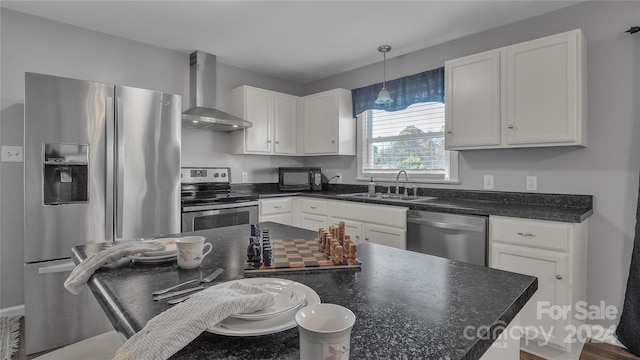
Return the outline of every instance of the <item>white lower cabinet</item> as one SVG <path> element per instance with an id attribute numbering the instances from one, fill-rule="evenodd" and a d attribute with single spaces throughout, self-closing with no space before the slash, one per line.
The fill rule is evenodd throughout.
<path id="1" fill-rule="evenodd" d="M 320 228 L 328 229 L 328 226 L 338 226 L 340 222 L 345 222 L 345 233 L 350 235 L 352 240 L 356 243 L 367 241 L 378 244 L 406 249 L 406 214 L 407 208 L 395 206 L 375 205 L 346 201 L 299 197 L 294 200 L 294 216 L 297 220 L 296 226 L 310 230 L 316 231 Z"/>
<path id="2" fill-rule="evenodd" d="M 398 227 L 394 227 L 375 224 L 343 218 L 330 216 L 329 219 L 329 225 L 334 226 L 338 226 L 340 222 L 345 222 L 345 234 L 350 235 L 351 239 L 357 244 L 363 241 L 370 242 L 378 244 L 402 249 L 406 249 L 406 228 L 399 224 Z M 354 214 L 354 217 L 358 217 L 359 214 Z M 333 205 L 339 206 L 341 202 Z M 358 205 L 362 207 L 367 205 Z"/>
<path id="3" fill-rule="evenodd" d="M 295 210 L 297 214 L 297 226 L 306 229 L 316 231 L 320 228 L 328 228 L 327 205 L 327 200 L 321 199 L 300 197 L 296 199 Z"/>
<path id="4" fill-rule="evenodd" d="M 362 240 L 378 244 L 404 249 L 406 249 L 406 214 L 407 208 L 403 207 L 367 204 L 344 201 L 333 201 L 328 201 L 327 207 L 331 225 L 336 225 L 341 221 L 345 222 L 345 232 L 349 233 L 354 240 L 357 237 Z"/>
<path id="5" fill-rule="evenodd" d="M 337 227 L 341 222 L 345 222 L 345 234 L 349 235 L 354 243 L 358 243 L 364 240 L 362 233 L 362 222 L 344 219 L 345 218 L 338 218 L 331 216 L 329 218 L 329 225 Z"/>
<path id="6" fill-rule="evenodd" d="M 362 229 L 363 236 L 365 241 L 406 250 L 406 228 L 399 228 L 380 225 L 367 223 L 364 223 Z"/>
<path id="7" fill-rule="evenodd" d="M 269 221 L 289 225 L 294 225 L 292 209 L 293 209 L 293 198 L 286 198 L 259 199 L 259 209 L 260 213 L 259 220 L 261 222 Z"/>
<path id="8" fill-rule="evenodd" d="M 582 324 L 576 305 L 586 300 L 587 221 L 580 223 L 569 223 L 490 216 L 490 267 L 538 277 L 538 289 L 520 313 L 522 327 L 538 330 L 528 333 L 529 342 L 523 339 L 523 350 L 544 356 L 551 347 L 567 352 L 575 352 L 578 347 L 574 345 L 576 329 Z M 557 309 L 566 309 L 566 313 L 560 313 Z"/>
<path id="9" fill-rule="evenodd" d="M 317 231 L 319 228 L 323 228 L 328 229 L 327 222 L 327 215 L 321 215 L 304 213 L 300 213 L 299 218 L 299 222 L 298 226 L 305 229 Z"/>
<path id="10" fill-rule="evenodd" d="M 538 290 L 529 301 L 521 313 L 522 324 L 535 325 L 538 329 L 544 329 L 544 333 L 538 332 L 535 341 L 544 342 L 547 334 L 552 334 L 549 343 L 559 347 L 565 347 L 563 341 L 567 334 L 565 328 L 569 320 L 564 318 L 553 319 L 546 315 L 538 319 L 537 308 L 538 304 L 567 304 L 566 293 L 568 288 L 565 277 L 567 270 L 567 255 L 551 251 L 497 243 L 493 245 L 491 255 L 493 259 L 492 267 L 514 272 L 538 277 Z"/>

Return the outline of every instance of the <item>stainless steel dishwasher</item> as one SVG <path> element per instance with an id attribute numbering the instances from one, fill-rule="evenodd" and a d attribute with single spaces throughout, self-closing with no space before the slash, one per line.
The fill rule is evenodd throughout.
<path id="1" fill-rule="evenodd" d="M 488 218 L 484 216 L 462 215 L 412 210 L 407 212 L 407 249 L 413 251 L 446 258 L 453 260 L 487 266 L 487 226 Z"/>

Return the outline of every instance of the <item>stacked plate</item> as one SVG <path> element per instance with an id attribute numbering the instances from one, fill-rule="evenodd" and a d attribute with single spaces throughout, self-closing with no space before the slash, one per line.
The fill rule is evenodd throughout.
<path id="1" fill-rule="evenodd" d="M 232 315 L 207 331 L 217 334 L 231 336 L 255 336 L 275 333 L 296 327 L 297 325 L 294 318 L 297 310 L 305 306 L 320 303 L 320 298 L 314 290 L 303 284 L 289 280 L 273 278 L 248 278 L 224 283 L 212 286 L 222 288 L 237 282 L 259 287 L 273 294 L 275 302 L 272 307 L 249 314 L 236 314 Z"/>
<path id="2" fill-rule="evenodd" d="M 152 263 L 170 261 L 176 259 L 177 253 L 177 248 L 175 242 L 176 238 L 161 238 L 157 239 L 142 240 L 146 242 L 153 241 L 161 242 L 165 246 L 164 250 L 152 251 L 145 252 L 138 254 L 130 255 L 127 257 L 137 262 Z"/>

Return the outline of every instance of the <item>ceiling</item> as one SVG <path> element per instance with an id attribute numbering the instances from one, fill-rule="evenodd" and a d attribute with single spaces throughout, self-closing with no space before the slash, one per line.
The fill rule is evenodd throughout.
<path id="1" fill-rule="evenodd" d="M 383 56 L 377 50 L 379 45 L 388 44 L 393 47 L 386 57 L 391 58 L 475 33 L 504 25 L 576 4 L 581 1 L 518 0 L 513 1 L 313 1 L 76 1 L 0 1 L 2 7 L 188 54 L 195 49 L 216 55 L 219 62 L 265 74 L 297 84 L 304 84 L 381 61 Z"/>

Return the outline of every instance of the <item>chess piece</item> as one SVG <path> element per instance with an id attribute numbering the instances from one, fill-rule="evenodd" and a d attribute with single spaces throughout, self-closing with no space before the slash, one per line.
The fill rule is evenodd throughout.
<path id="1" fill-rule="evenodd" d="M 344 250 L 343 246 L 337 245 L 335 248 L 335 261 L 339 264 L 343 264 L 344 262 Z"/>
<path id="2" fill-rule="evenodd" d="M 350 265 L 356 265 L 358 264 L 356 258 L 356 247 L 358 247 L 354 244 L 350 244 L 348 257 L 347 262 Z"/>

